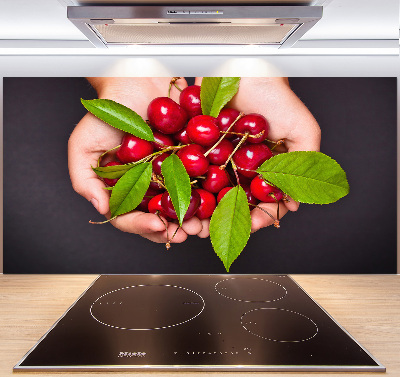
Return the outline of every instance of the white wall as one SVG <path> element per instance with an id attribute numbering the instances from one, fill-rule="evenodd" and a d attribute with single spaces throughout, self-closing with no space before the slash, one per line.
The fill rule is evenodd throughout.
<path id="1" fill-rule="evenodd" d="M 257 57 L 203 56 L 166 56 L 158 57 L 144 56 L 140 57 L 102 56 L 73 56 L 69 55 L 49 56 L 8 56 L 2 55 L 0 59 L 0 70 L 1 78 L 6 77 L 76 77 L 99 76 L 239 76 L 249 76 L 336 77 L 400 77 L 400 56 L 275 56 Z M 3 153 L 0 153 L 0 187 L 3 187 Z M 0 113 L 3 114 L 3 82 L 1 79 L 0 88 Z M 3 146 L 3 117 L 1 117 L 1 124 L 0 145 Z M 398 82 L 398 119 L 400 119 L 400 91 Z M 2 248 L 0 258 L 0 273 L 2 270 Z M 400 272 L 400 256 L 398 252 L 398 272 Z M 1 242 L 3 227 L 1 222 L 0 227 Z M 1 215 L 3 195 L 0 199 Z M 400 187 L 400 178 L 398 174 L 398 187 Z M 400 250 L 400 242 L 398 241 L 398 250 Z M 400 162 L 400 153 L 397 160 Z"/>

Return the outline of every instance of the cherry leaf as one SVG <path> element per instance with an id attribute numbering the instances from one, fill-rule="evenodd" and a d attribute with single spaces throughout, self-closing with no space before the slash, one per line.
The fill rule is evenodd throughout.
<path id="1" fill-rule="evenodd" d="M 257 170 L 265 180 L 271 183 L 295 200 L 303 203 L 316 204 L 325 204 L 332 203 L 347 195 L 349 191 L 349 186 L 345 172 L 337 162 L 328 156 L 320 152 L 310 151 L 296 151 L 277 155 L 264 162 Z"/>
<path id="2" fill-rule="evenodd" d="M 202 110 L 203 115 L 210 115 L 214 117 L 217 117 L 222 108 L 230 101 L 237 92 L 239 88 L 240 78 L 238 77 L 205 77 L 202 79 L 200 95 Z"/>
<path id="3" fill-rule="evenodd" d="M 120 178 L 112 190 L 112 192 L 109 203 L 110 206 L 111 218 L 131 211 L 137 207 L 141 202 L 150 184 L 152 171 L 152 163 L 146 162 L 137 165 L 133 167 Z"/>
<path id="4" fill-rule="evenodd" d="M 174 154 L 172 154 L 163 161 L 161 166 L 162 174 L 164 178 L 164 183 L 170 196 L 179 221 L 179 224 L 182 225 L 183 220 L 190 203 L 191 191 L 190 178 L 184 166 L 179 158 Z"/>
<path id="5" fill-rule="evenodd" d="M 106 123 L 118 129 L 148 141 L 154 141 L 154 137 L 152 131 L 147 123 L 146 123 L 141 116 L 131 109 L 117 102 L 107 99 L 101 99 L 85 100 L 81 99 L 82 104 L 87 110 Z"/>
<path id="6" fill-rule="evenodd" d="M 128 163 L 130 164 L 116 165 L 110 166 L 96 167 L 92 167 L 92 170 L 99 176 L 103 178 L 116 179 L 120 178 L 121 177 L 129 170 L 134 167 L 138 163 Z"/>
<path id="7" fill-rule="evenodd" d="M 211 240 L 214 250 L 224 264 L 227 272 L 233 262 L 240 254 L 246 245 L 250 236 L 251 226 L 251 217 L 247 197 L 245 192 L 241 186 L 236 186 L 226 193 L 216 208 L 211 218 L 209 227 Z"/>

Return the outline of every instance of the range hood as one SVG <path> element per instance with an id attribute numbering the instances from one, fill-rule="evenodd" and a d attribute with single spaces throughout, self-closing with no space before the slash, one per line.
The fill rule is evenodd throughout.
<path id="1" fill-rule="evenodd" d="M 251 5 L 178 5 L 152 4 L 153 5 L 73 6 L 68 6 L 68 19 L 76 25 L 96 47 L 109 48 L 131 45 L 260 45 L 282 48 L 290 47 L 322 17 L 322 6 L 279 6 L 255 4 Z"/>

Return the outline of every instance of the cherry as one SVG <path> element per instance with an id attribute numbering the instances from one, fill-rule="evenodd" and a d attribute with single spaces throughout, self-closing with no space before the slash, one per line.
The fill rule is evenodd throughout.
<path id="1" fill-rule="evenodd" d="M 226 187 L 224 188 L 218 193 L 217 198 L 217 202 L 219 203 L 223 197 L 224 197 L 226 193 L 232 189 L 234 187 Z"/>
<path id="2" fill-rule="evenodd" d="M 247 140 L 250 143 L 259 143 L 263 141 L 267 138 L 269 127 L 268 123 L 265 117 L 261 115 L 257 114 L 249 114 L 244 116 L 237 121 L 233 127 L 233 132 L 243 133 L 243 134 L 247 132 L 251 135 L 257 135 L 263 133 L 257 137 L 248 137 Z"/>
<path id="3" fill-rule="evenodd" d="M 174 141 L 172 137 L 168 135 L 164 134 L 160 132 L 154 131 L 153 133 L 155 141 L 151 142 L 155 150 L 160 151 L 168 147 L 173 146 L 174 146 Z"/>
<path id="4" fill-rule="evenodd" d="M 190 120 L 187 126 L 187 133 L 192 142 L 204 146 L 210 146 L 214 144 L 218 140 L 220 135 L 218 126 L 216 124 L 216 118 L 208 115 L 198 115 Z"/>
<path id="5" fill-rule="evenodd" d="M 244 190 L 246 194 L 249 205 L 251 204 L 253 205 L 257 205 L 259 201 L 258 201 L 256 197 L 252 194 L 250 185 L 246 184 L 241 184 L 241 186 Z M 250 208 L 252 207 L 251 205 Z"/>
<path id="6" fill-rule="evenodd" d="M 203 189 L 198 188 L 194 190 L 200 195 L 200 205 L 196 213 L 196 217 L 200 219 L 200 220 L 210 218 L 214 211 L 216 207 L 216 200 L 214 195 L 208 191 Z"/>
<path id="7" fill-rule="evenodd" d="M 244 190 L 246 194 L 248 203 L 254 205 L 258 204 L 258 200 L 252 195 L 251 190 L 249 185 L 241 185 L 241 186 Z M 217 198 L 217 202 L 219 203 L 224 196 L 232 187 L 226 187 L 219 192 Z"/>
<path id="8" fill-rule="evenodd" d="M 153 152 L 153 145 L 148 141 L 139 138 L 133 135 L 129 134 L 125 134 L 122 140 L 121 146 L 116 153 L 117 158 L 123 163 L 127 163 L 134 162 L 138 161 L 147 156 Z"/>
<path id="9" fill-rule="evenodd" d="M 157 97 L 151 101 L 148 107 L 147 112 L 148 118 L 151 125 L 159 131 L 165 134 L 171 134 L 175 133 L 184 127 L 187 121 L 187 113 L 183 108 L 170 98 L 166 97 Z"/>
<path id="10" fill-rule="evenodd" d="M 117 183 L 118 179 L 103 178 L 104 182 L 109 186 L 113 186 Z M 117 161 L 111 161 L 104 165 L 105 166 L 111 166 L 122 165 L 122 163 Z"/>
<path id="11" fill-rule="evenodd" d="M 204 149 L 199 145 L 195 144 L 191 144 L 181 149 L 177 153 L 177 155 L 181 160 L 189 176 L 192 177 L 200 176 L 206 173 L 209 167 L 209 163 L 207 159 L 204 155 Z"/>
<path id="12" fill-rule="evenodd" d="M 196 85 L 185 87 L 180 94 L 179 102 L 181 106 L 185 109 L 190 118 L 203 114 L 202 113 L 200 95 L 200 86 Z"/>
<path id="13" fill-rule="evenodd" d="M 230 108 L 225 108 L 220 111 L 220 112 L 217 118 L 217 126 L 219 127 L 220 131 L 226 131 L 233 122 L 239 116 L 240 112 L 234 109 Z M 230 139 L 234 136 L 229 134 L 225 137 Z"/>
<path id="14" fill-rule="evenodd" d="M 148 203 L 148 212 L 151 213 L 157 214 L 157 212 L 162 216 L 168 220 L 169 220 L 168 216 L 166 214 L 162 206 L 161 200 L 163 195 L 163 194 L 164 193 L 159 194 L 150 199 L 150 200 Z"/>
<path id="15" fill-rule="evenodd" d="M 161 166 L 163 161 L 168 157 L 169 157 L 169 153 L 162 153 L 162 154 L 156 157 L 152 162 L 152 166 L 153 172 L 157 175 L 161 175 Z"/>
<path id="16" fill-rule="evenodd" d="M 190 199 L 190 203 L 187 211 L 184 217 L 184 221 L 185 220 L 189 219 L 194 216 L 199 207 L 200 203 L 200 195 L 195 191 L 197 190 L 192 190 Z M 178 219 L 174 208 L 173 205 L 172 201 L 168 192 L 165 192 L 162 196 L 161 201 L 162 207 L 165 212 L 166 215 L 172 219 Z"/>
<path id="17" fill-rule="evenodd" d="M 271 150 L 264 144 L 251 144 L 240 147 L 233 156 L 233 160 L 237 167 L 239 172 L 243 175 L 250 178 L 256 177 L 257 173 L 249 170 L 254 170 L 258 168 L 262 163 L 273 156 Z"/>
<path id="18" fill-rule="evenodd" d="M 187 133 L 186 127 L 174 134 L 174 138 L 179 142 L 183 144 L 190 144 L 191 142 L 191 141 Z"/>
<path id="19" fill-rule="evenodd" d="M 151 213 L 157 213 L 157 211 L 161 214 L 163 211 L 161 203 L 161 200 L 163 193 L 161 193 L 151 198 L 151 199 L 148 204 L 148 212 Z"/>
<path id="20" fill-rule="evenodd" d="M 275 203 L 283 198 L 283 192 L 279 189 L 269 184 L 263 180 L 260 176 L 256 176 L 252 181 L 250 186 L 252 194 L 258 199 L 263 202 L 268 203 Z"/>
<path id="21" fill-rule="evenodd" d="M 224 139 L 215 147 L 215 148 L 210 151 L 207 157 L 209 161 L 213 164 L 218 165 L 223 165 L 227 160 L 231 153 L 233 152 L 234 148 L 233 144 L 228 140 Z"/>
<path id="22" fill-rule="evenodd" d="M 225 187 L 230 186 L 230 182 L 229 177 L 225 169 L 220 169 L 220 167 L 215 165 L 210 165 L 207 173 L 206 177 L 202 183 L 202 188 L 212 193 L 217 193 Z"/>

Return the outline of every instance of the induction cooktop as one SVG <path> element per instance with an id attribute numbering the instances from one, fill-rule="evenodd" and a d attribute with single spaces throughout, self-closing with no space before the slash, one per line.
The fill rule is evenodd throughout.
<path id="1" fill-rule="evenodd" d="M 90 286 L 14 368 L 14 371 L 148 371 L 161 370 L 276 371 L 361 371 L 385 372 L 385 367 L 376 360 L 290 277 L 286 275 L 101 275 Z"/>

